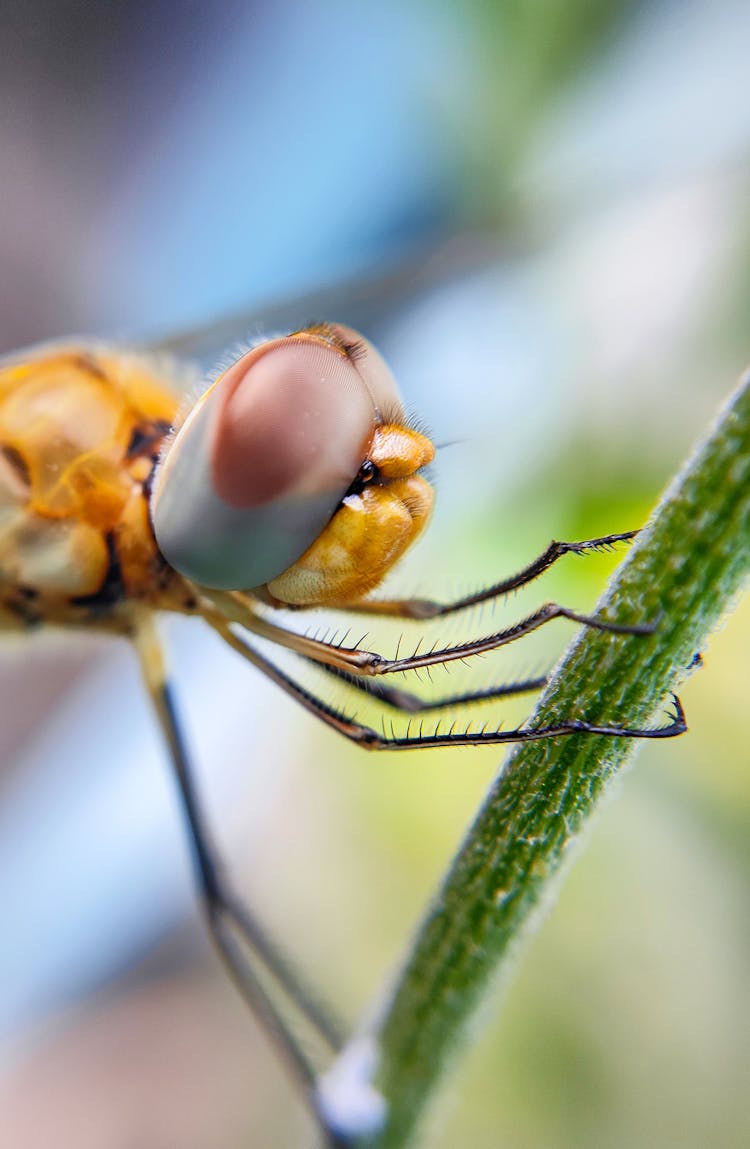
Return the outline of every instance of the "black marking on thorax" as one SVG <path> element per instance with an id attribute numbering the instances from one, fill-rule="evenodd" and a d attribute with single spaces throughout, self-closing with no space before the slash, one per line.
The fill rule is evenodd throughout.
<path id="1" fill-rule="evenodd" d="M 23 585 L 17 585 L 11 589 L 10 593 L 2 600 L 2 606 L 21 621 L 25 627 L 30 629 L 44 623 L 43 615 L 38 605 L 39 593 L 36 588 Z"/>
<path id="2" fill-rule="evenodd" d="M 126 460 L 131 461 L 139 457 L 150 455 L 154 458 L 154 447 L 158 448 L 166 435 L 171 431 L 171 424 L 161 420 L 154 420 L 134 426 L 125 456 Z"/>

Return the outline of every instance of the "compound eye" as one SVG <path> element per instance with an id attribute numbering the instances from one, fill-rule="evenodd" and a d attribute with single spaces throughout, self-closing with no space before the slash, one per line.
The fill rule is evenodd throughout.
<path id="1" fill-rule="evenodd" d="M 330 324 L 331 331 L 347 345 L 354 349 L 353 354 L 357 369 L 369 388 L 382 421 L 392 421 L 403 413 L 403 405 L 397 384 L 386 362 L 374 346 L 353 329 L 341 324 Z"/>
<path id="2" fill-rule="evenodd" d="M 343 350 L 314 336 L 302 333 L 257 347 L 238 360 L 203 397 L 177 435 L 157 474 L 151 508 L 156 539 L 167 560 L 180 572 L 206 586 L 239 589 L 263 585 L 293 564 L 321 533 L 358 473 L 375 431 L 376 413 L 371 392 L 351 359 Z"/>
<path id="3" fill-rule="evenodd" d="M 373 432 L 375 415 L 372 402 L 353 364 L 338 350 L 299 335 L 272 348 L 247 367 L 241 359 L 226 376 L 212 441 L 211 470 L 217 495 L 230 506 L 241 508 L 260 507 L 281 498 L 300 499 L 328 494 L 333 498 L 359 469 Z"/>

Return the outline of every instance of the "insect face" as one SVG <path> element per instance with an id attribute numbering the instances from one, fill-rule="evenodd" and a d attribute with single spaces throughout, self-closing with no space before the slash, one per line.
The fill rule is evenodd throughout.
<path id="1" fill-rule="evenodd" d="M 170 444 L 156 478 L 152 506 L 155 535 L 161 551 L 176 570 L 207 587 L 225 589 L 245 589 L 266 586 L 273 600 L 296 605 L 341 605 L 358 600 L 375 587 L 426 523 L 432 503 L 432 488 L 417 472 L 434 457 L 433 446 L 425 436 L 405 425 L 395 382 L 375 349 L 345 328 L 322 325 L 265 343 L 244 355 L 209 389 Z"/>

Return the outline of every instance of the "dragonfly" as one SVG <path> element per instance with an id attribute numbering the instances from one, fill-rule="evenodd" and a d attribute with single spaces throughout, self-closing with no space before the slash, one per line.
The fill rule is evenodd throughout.
<path id="1" fill-rule="evenodd" d="M 385 360 L 367 339 L 343 324 L 319 323 L 247 347 L 189 403 L 180 392 L 185 369 L 177 362 L 123 348 L 76 343 L 40 346 L 0 363 L 0 629 L 15 633 L 64 628 L 107 633 L 131 643 L 171 762 L 186 822 L 198 888 L 210 937 L 240 993 L 268 1031 L 299 1085 L 329 1145 L 352 1146 L 362 1130 L 349 1128 L 321 1091 L 318 1065 L 288 1017 L 291 1007 L 331 1056 L 344 1046 L 344 1034 L 227 879 L 214 848 L 196 788 L 158 629 L 160 613 L 200 618 L 235 652 L 313 716 L 354 744 L 370 751 L 408 751 L 432 747 L 491 745 L 564 737 L 575 733 L 653 739 L 675 736 L 687 729 L 679 700 L 665 725 L 643 728 L 593 723 L 578 715 L 548 726 L 499 727 L 411 726 L 411 717 L 427 711 L 453 712 L 465 706 L 539 689 L 544 677 L 428 700 L 394 683 L 393 675 L 457 662 L 508 645 L 560 618 L 617 635 L 652 635 L 653 624 L 621 625 L 548 602 L 510 627 L 448 645 L 436 645 L 389 657 L 364 645 L 314 637 L 286 621 L 318 608 L 399 619 L 427 629 L 432 621 L 502 597 L 536 579 L 565 555 L 603 550 L 634 538 L 635 530 L 576 542 L 553 542 L 522 571 L 454 601 L 377 596 L 383 579 L 427 526 L 435 495 L 430 473 L 435 445 L 406 415 L 398 386 Z M 305 665 L 313 663 L 378 706 L 408 717 L 406 731 L 366 724 L 326 701 L 266 653 L 269 643 Z"/>

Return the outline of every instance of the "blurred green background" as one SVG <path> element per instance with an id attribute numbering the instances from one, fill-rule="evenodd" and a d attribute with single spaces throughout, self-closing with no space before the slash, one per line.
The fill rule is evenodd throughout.
<path id="1" fill-rule="evenodd" d="M 257 4 L 8 4 L 2 15 L 1 337 L 5 348 L 76 332 L 148 340 L 246 308 L 231 337 L 239 340 L 280 316 L 354 320 L 379 344 L 438 444 L 438 509 L 430 532 L 392 577 L 389 589 L 444 597 L 518 570 L 554 538 L 578 539 L 637 526 L 750 357 L 750 104 L 745 93 L 750 14 L 742 3 L 522 3 L 304 4 L 286 0 L 271 11 Z M 266 1041 L 223 980 L 193 905 L 187 860 L 164 762 L 126 650 L 59 639 L 9 646 L 1 662 L 0 897 L 6 909 L 0 960 L 0 1125 L 9 1144 L 31 1149 L 236 1149 L 313 1144 L 314 1135 Z M 519 954 L 516 971 L 448 1081 L 424 1140 L 439 1149 L 746 1146 L 750 1140 L 750 849 L 750 775 L 744 712 L 749 682 L 750 610 L 746 601 L 704 652 L 705 665 L 684 688 L 690 735 L 645 748 L 597 823 L 542 927 Z M 370 756 L 340 742 L 190 625 L 169 627 L 176 681 L 208 803 L 237 882 L 325 996 L 353 1021 L 394 967 L 499 761 L 494 750 Z M 520 616 L 545 599 L 591 610 L 618 556 L 567 560 L 506 605 L 447 622 L 438 634 L 453 640 Z M 562 621 L 526 643 L 416 684 L 426 692 L 510 680 L 551 667 L 571 631 Z M 368 625 L 368 643 L 390 653 L 401 628 Z M 501 707 L 505 726 L 524 721 L 530 700 Z M 475 715 L 497 721 L 497 705 Z"/>

